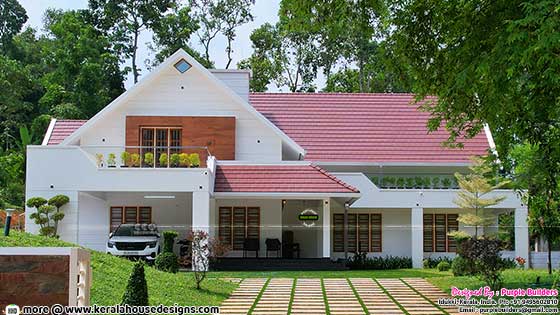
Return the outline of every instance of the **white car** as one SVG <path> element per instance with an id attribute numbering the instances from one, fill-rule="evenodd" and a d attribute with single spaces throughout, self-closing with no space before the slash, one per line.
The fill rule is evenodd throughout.
<path id="1" fill-rule="evenodd" d="M 107 243 L 106 252 L 112 255 L 143 258 L 150 259 L 154 259 L 160 251 L 160 235 L 155 224 L 121 224 L 114 232 L 109 234 L 109 239 Z"/>

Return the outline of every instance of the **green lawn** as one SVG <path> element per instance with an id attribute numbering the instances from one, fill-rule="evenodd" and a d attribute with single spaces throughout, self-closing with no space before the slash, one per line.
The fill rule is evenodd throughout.
<path id="1" fill-rule="evenodd" d="M 203 284 L 203 290 L 197 291 L 191 273 L 172 274 L 159 271 L 151 267 L 146 267 L 146 275 L 149 291 L 149 298 L 151 306 L 160 304 L 169 305 L 176 303 L 180 305 L 219 305 L 236 288 L 236 284 L 216 279 L 210 279 Z M 91 303 L 102 305 L 112 305 L 120 303 L 128 278 L 133 266 L 133 262 L 103 253 L 95 251 L 90 251 L 92 256 L 93 282 L 91 296 Z M 0 236 L 0 247 L 75 247 L 76 245 L 57 240 L 15 231 L 11 231 L 9 237 Z"/>

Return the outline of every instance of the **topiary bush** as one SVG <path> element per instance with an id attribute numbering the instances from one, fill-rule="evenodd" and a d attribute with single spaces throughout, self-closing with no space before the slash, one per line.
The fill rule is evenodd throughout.
<path id="1" fill-rule="evenodd" d="M 148 289 L 146 279 L 145 280 L 144 264 L 142 261 L 138 261 L 134 266 L 128 282 L 127 286 L 123 295 L 122 304 L 126 304 L 136 306 L 148 306 Z"/>
<path id="2" fill-rule="evenodd" d="M 178 234 L 176 231 L 170 230 L 168 231 L 164 231 L 163 234 L 164 241 L 163 244 L 163 252 L 173 252 L 174 245 L 174 241 Z"/>
<path id="3" fill-rule="evenodd" d="M 438 271 L 442 272 L 444 271 L 448 271 L 451 267 L 451 266 L 448 262 L 444 261 L 441 261 L 437 266 Z"/>
<path id="4" fill-rule="evenodd" d="M 154 264 L 155 268 L 162 271 L 166 272 L 177 273 L 179 269 L 178 256 L 172 252 L 163 252 L 156 257 Z"/>

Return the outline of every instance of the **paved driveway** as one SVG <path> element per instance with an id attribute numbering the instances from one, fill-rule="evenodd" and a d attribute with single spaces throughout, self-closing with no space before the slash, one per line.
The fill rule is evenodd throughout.
<path id="1" fill-rule="evenodd" d="M 266 315 L 292 314 L 299 315 L 316 315 L 329 313 L 333 315 L 375 314 L 384 315 L 402 314 L 421 315 L 444 314 L 458 314 L 455 308 L 441 308 L 435 305 L 438 298 L 447 296 L 444 292 L 423 279 L 419 278 L 388 279 L 356 278 L 341 278 L 325 279 L 309 278 L 293 279 L 289 278 L 255 279 L 249 278 L 241 281 L 238 289 L 221 305 L 221 314 L 243 314 Z"/>

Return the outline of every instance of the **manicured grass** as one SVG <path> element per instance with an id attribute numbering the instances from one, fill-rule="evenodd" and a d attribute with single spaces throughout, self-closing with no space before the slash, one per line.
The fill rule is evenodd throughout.
<path id="1" fill-rule="evenodd" d="M 394 278 L 419 277 L 423 278 L 436 277 L 451 276 L 451 272 L 440 272 L 435 269 L 397 269 L 395 270 L 355 270 L 333 271 L 249 271 L 227 272 L 213 272 L 209 273 L 209 276 L 215 278 Z"/>
<path id="2" fill-rule="evenodd" d="M 525 270 L 511 269 L 503 272 L 504 287 L 509 288 L 524 288 L 531 287 L 550 288 L 553 284 L 555 275 L 549 275 L 546 270 Z M 475 277 L 454 277 L 450 274 L 449 276 L 439 277 L 432 277 L 427 279 L 428 281 L 449 293 L 451 291 L 451 287 L 475 289 L 485 285 L 482 281 Z M 536 284 L 537 277 L 540 277 L 540 284 Z"/>
<path id="3" fill-rule="evenodd" d="M 148 265 L 145 269 L 149 293 L 149 300 L 151 305 L 172 305 L 176 302 L 180 305 L 219 305 L 236 288 L 236 284 L 216 279 L 209 279 L 202 284 L 203 290 L 196 290 L 192 274 L 188 273 L 171 274 L 159 271 Z M 93 279 L 91 295 L 91 303 L 102 305 L 112 305 L 120 303 L 131 271 L 134 263 L 129 260 L 90 250 L 92 259 Z M 0 236 L 0 247 L 77 247 L 76 245 L 53 239 L 15 231 L 11 231 L 9 237 Z"/>

